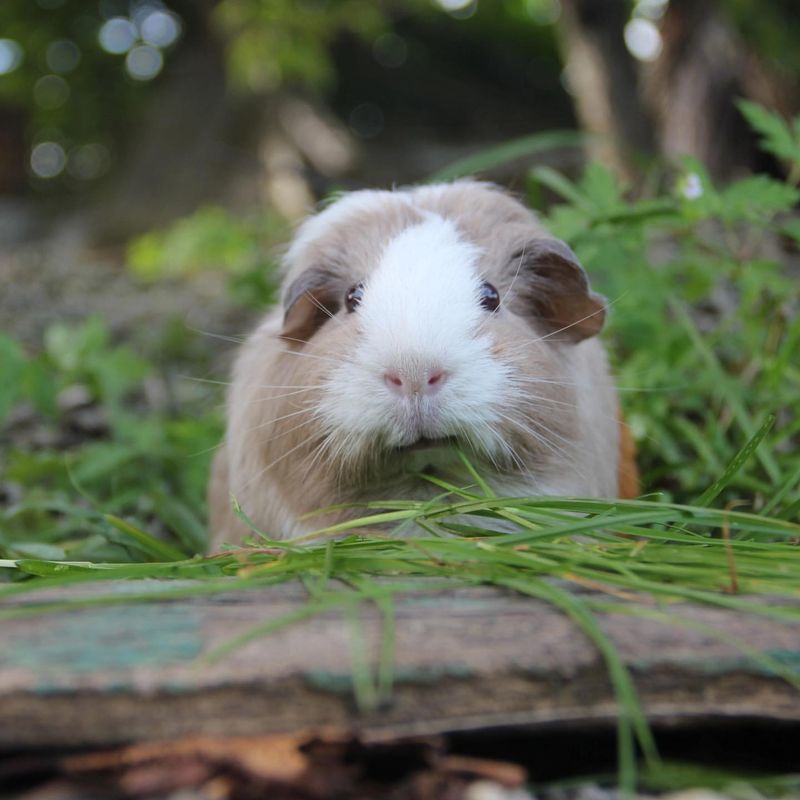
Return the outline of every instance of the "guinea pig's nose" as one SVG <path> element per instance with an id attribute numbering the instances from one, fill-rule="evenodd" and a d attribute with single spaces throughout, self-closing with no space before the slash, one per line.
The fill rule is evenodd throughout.
<path id="1" fill-rule="evenodd" d="M 416 394 L 431 396 L 439 392 L 447 379 L 447 371 L 437 368 L 422 370 L 411 374 L 397 370 L 387 370 L 384 374 L 384 380 L 388 388 L 394 393 L 405 396 L 410 396 Z"/>

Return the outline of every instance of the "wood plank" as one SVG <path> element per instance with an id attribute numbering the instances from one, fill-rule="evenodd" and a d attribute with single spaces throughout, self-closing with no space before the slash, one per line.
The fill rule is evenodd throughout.
<path id="1" fill-rule="evenodd" d="M 382 620 L 374 606 L 362 609 L 358 625 L 339 612 L 303 621 L 254 641 L 214 665 L 199 666 L 198 658 L 254 625 L 301 608 L 307 597 L 295 585 L 139 605 L 111 605 L 0 621 L 0 748 L 110 744 L 190 734 L 249 735 L 332 726 L 354 728 L 367 738 L 504 725 L 551 726 L 613 721 L 616 707 L 604 664 L 593 645 L 564 615 L 544 603 L 486 588 L 462 589 L 401 596 L 397 603 L 395 685 L 390 704 L 376 711 L 358 711 L 351 692 L 354 639 L 361 637 L 373 668 L 380 651 Z M 733 716 L 800 721 L 800 693 L 783 680 L 765 672 L 730 641 L 734 637 L 787 664 L 800 665 L 799 627 L 719 609 L 682 603 L 670 608 L 703 628 L 669 625 L 625 615 L 600 615 L 601 622 L 631 670 L 651 721 L 668 723 Z M 97 584 L 25 597 L 24 604 L 93 593 L 159 591 L 164 583 L 150 581 Z M 0 609 L 23 608 L 23 601 L 5 598 Z M 711 630 L 723 631 L 729 640 L 716 638 Z"/>

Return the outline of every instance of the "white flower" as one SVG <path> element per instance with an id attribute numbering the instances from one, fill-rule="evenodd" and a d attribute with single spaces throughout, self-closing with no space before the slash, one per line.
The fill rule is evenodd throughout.
<path id="1" fill-rule="evenodd" d="M 680 193 L 688 200 L 693 200 L 697 199 L 703 195 L 703 188 L 700 176 L 696 173 L 688 173 L 683 179 L 679 188 Z"/>

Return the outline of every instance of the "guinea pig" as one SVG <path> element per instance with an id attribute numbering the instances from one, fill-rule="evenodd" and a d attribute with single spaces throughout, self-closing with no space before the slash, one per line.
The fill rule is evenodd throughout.
<path id="1" fill-rule="evenodd" d="M 302 519 L 305 514 L 334 505 L 392 498 L 429 498 L 442 491 L 419 475 L 426 472 L 463 486 L 473 483 L 457 451 L 463 452 L 493 491 L 500 495 L 633 496 L 637 491 L 635 467 L 603 346 L 597 337 L 606 317 L 606 300 L 591 290 L 587 276 L 570 247 L 549 235 L 532 212 L 499 187 L 473 180 L 388 191 L 367 189 L 343 196 L 303 223 L 285 255 L 282 299 L 244 343 L 236 359 L 227 403 L 227 433 L 215 459 L 209 490 L 212 545 L 239 542 L 252 531 L 231 509 L 232 497 L 257 529 L 278 540 L 320 528 L 321 518 Z M 365 512 L 351 509 L 332 512 L 322 519 L 326 524 Z"/>

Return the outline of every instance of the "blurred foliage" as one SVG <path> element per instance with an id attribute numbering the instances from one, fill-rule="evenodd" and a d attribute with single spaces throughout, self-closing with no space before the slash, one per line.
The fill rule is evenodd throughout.
<path id="1" fill-rule="evenodd" d="M 772 412 L 779 422 L 745 469 L 738 473 L 723 499 L 765 504 L 780 490 L 793 496 L 792 514 L 800 511 L 799 480 L 800 423 L 795 412 L 800 383 L 796 357 L 800 343 L 800 282 L 783 266 L 777 244 L 783 235 L 800 243 L 798 220 L 790 214 L 800 200 L 796 186 L 756 174 L 719 189 L 713 185 L 702 164 L 688 158 L 671 195 L 631 200 L 609 171 L 592 163 L 577 183 L 544 167 L 532 172 L 534 197 L 543 185 L 568 202 L 553 208 L 545 220 L 555 234 L 569 241 L 611 303 L 609 330 L 628 421 L 638 442 L 646 489 L 665 489 L 682 502 L 698 497 Z M 776 115 L 751 105 L 746 108 L 772 152 L 783 147 L 787 124 Z M 800 165 L 800 150 L 781 149 L 794 174 Z"/>
<path id="2" fill-rule="evenodd" d="M 721 6 L 728 15 L 743 38 L 769 63 L 770 67 L 785 74 L 795 76 L 800 73 L 800 20 L 796 0 L 772 0 L 768 3 L 756 2 L 752 0 L 721 0 Z"/>
<path id="3" fill-rule="evenodd" d="M 302 0 L 221 0 L 214 13 L 217 22 L 229 40 L 228 59 L 231 76 L 238 85 L 257 92 L 274 91 L 288 81 L 302 81 L 318 86 L 331 83 L 335 74 L 330 56 L 331 43 L 344 30 L 364 38 L 373 38 L 387 30 L 389 21 L 383 5 L 365 0 Z"/>
<path id="4" fill-rule="evenodd" d="M 205 542 L 204 506 L 209 460 L 222 431 L 218 412 L 209 412 L 207 392 L 187 380 L 178 383 L 157 369 L 154 358 L 143 358 L 128 347 L 112 344 L 106 325 L 95 317 L 76 327 L 55 324 L 47 330 L 42 353 L 28 356 L 13 339 L 0 334 L 0 354 L 12 378 L 0 384 L 0 426 L 14 406 L 18 415 L 7 430 L 11 440 L 0 450 L 0 488 L 11 492 L 10 501 L 0 505 L 0 551 L 40 557 L 124 560 L 137 556 L 129 550 L 130 540 L 107 515 L 120 515 L 172 536 L 185 552 L 201 552 Z M 37 445 L 26 440 L 26 426 L 38 431 Z M 90 432 L 80 427 L 80 415 L 90 415 Z M 156 402 L 148 398 L 148 389 L 167 398 Z M 165 348 L 175 356 L 174 341 L 165 341 Z"/>
<path id="5" fill-rule="evenodd" d="M 287 223 L 275 213 L 246 218 L 238 217 L 219 207 L 205 207 L 162 231 L 153 231 L 134 239 L 128 246 L 128 265 L 133 275 L 143 280 L 153 280 L 184 277 L 204 271 L 216 270 L 228 273 L 227 286 L 233 300 L 242 305 L 263 308 L 274 300 L 274 287 L 273 277 L 276 267 L 275 259 L 268 255 L 275 251 L 276 243 L 284 241 L 289 232 Z"/>
<path id="6" fill-rule="evenodd" d="M 737 105 L 750 124 L 760 136 L 760 143 L 762 148 L 776 157 L 787 165 L 788 177 L 789 182 L 796 184 L 800 181 L 800 116 L 789 123 L 777 115 L 754 103 L 743 100 Z"/>
<path id="7" fill-rule="evenodd" d="M 4 0 L 0 7 L 0 35 L 22 47 L 22 64 L 0 76 L 0 104 L 24 109 L 27 120 L 26 143 L 29 149 L 41 142 L 55 142 L 66 154 L 66 168 L 38 186 L 84 187 L 103 174 L 125 148 L 156 85 L 168 75 L 182 50 L 192 45 L 206 48 L 221 47 L 225 52 L 229 77 L 241 91 L 263 93 L 297 85 L 319 91 L 331 91 L 336 83 L 335 46 L 349 35 L 380 51 L 381 43 L 408 49 L 409 56 L 440 71 L 458 72 L 459 49 L 424 42 L 417 34 L 426 27 L 437 33 L 457 29 L 462 40 L 480 40 L 500 55 L 513 50 L 530 54 L 529 82 L 543 98 L 552 97 L 553 65 L 560 61 L 554 30 L 561 9 L 557 0 L 480 0 L 456 8 L 438 0 L 299 0 L 221 0 L 217 4 L 177 0 Z M 800 21 L 792 0 L 764 4 L 748 0 L 719 0 L 719 7 L 752 46 L 784 75 L 800 71 Z M 163 71 L 148 80 L 133 80 L 126 69 L 127 51 L 105 52 L 98 39 L 103 24 L 114 17 L 134 23 L 135 35 L 130 47 L 142 44 L 141 18 L 148 9 L 166 11 L 177 20 L 183 36 L 158 48 L 165 60 Z M 381 59 L 377 56 L 359 72 L 366 81 Z M 59 47 L 73 53 L 67 60 L 53 57 Z"/>
<path id="8" fill-rule="evenodd" d="M 544 33 L 543 28 L 557 21 L 560 6 L 556 0 L 507 0 L 487 2 L 464 3 L 462 8 L 445 9 L 447 4 L 431 0 L 397 0 L 380 3 L 363 0 L 221 0 L 214 13 L 214 20 L 226 36 L 228 43 L 228 60 L 232 78 L 240 85 L 254 91 L 271 91 L 288 82 L 301 82 L 317 87 L 331 86 L 337 78 L 332 57 L 333 47 L 345 32 L 374 45 L 382 35 L 409 27 L 403 24 L 411 20 L 438 25 L 457 25 L 464 36 L 490 41 L 500 48 L 521 47 L 539 58 L 556 53 L 555 39 L 552 30 Z M 433 51 L 425 53 L 426 60 L 434 62 L 441 54 Z"/>
<path id="9" fill-rule="evenodd" d="M 220 47 L 225 51 L 228 75 L 239 91 L 267 93 L 292 85 L 323 92 L 335 86 L 334 45 L 348 34 L 375 48 L 381 42 L 406 48 L 405 40 L 385 38 L 400 25 L 412 33 L 415 24 L 457 27 L 467 38 L 488 40 L 500 52 L 510 47 L 531 52 L 536 59 L 558 60 L 553 33 L 547 26 L 556 19 L 554 0 L 506 0 L 501 3 L 480 3 L 467 13 L 446 11 L 433 0 L 410 0 L 382 3 L 361 0 L 223 0 L 215 5 L 181 0 L 5 0 L 0 6 L 0 38 L 10 40 L 22 49 L 21 64 L 0 76 L 0 105 L 24 110 L 26 124 L 25 143 L 29 151 L 40 142 L 53 142 L 66 156 L 65 165 L 48 176 L 30 174 L 35 186 L 78 189 L 102 176 L 130 143 L 156 87 L 167 78 L 181 51 L 191 46 L 206 48 Z M 182 34 L 175 42 L 158 47 L 164 58 L 163 68 L 148 79 L 134 80 L 125 65 L 130 49 L 143 44 L 142 19 L 153 11 L 165 11 L 175 19 Z M 113 19 L 133 25 L 134 36 L 127 50 L 107 52 L 100 43 L 102 27 Z M 425 64 L 458 60 L 458 51 L 438 50 L 434 45 L 408 41 L 415 58 Z M 69 50 L 70 59 L 53 58 L 58 48 Z"/>
<path id="10" fill-rule="evenodd" d="M 131 79 L 125 69 L 125 54 L 108 53 L 100 46 L 99 33 L 104 21 L 118 15 L 132 14 L 141 3 L 113 0 L 91 3 L 80 0 L 50 0 L 43 2 L 28 0 L 4 0 L 0 7 L 0 33 L 21 46 L 22 58 L 18 68 L 0 76 L 0 104 L 25 109 L 27 117 L 26 140 L 31 147 L 42 141 L 56 142 L 68 154 L 67 171 L 59 174 L 59 183 L 75 186 L 82 180 L 100 177 L 107 169 L 116 152 L 124 143 L 132 122 L 141 111 L 151 87 L 148 83 Z M 88 145 L 95 145 L 94 163 L 84 164 L 93 151 L 80 150 Z M 69 58 L 58 58 L 58 46 L 69 49 Z M 153 8 L 167 6 L 160 3 L 151 3 Z M 97 144 L 105 148 L 97 152 Z"/>

